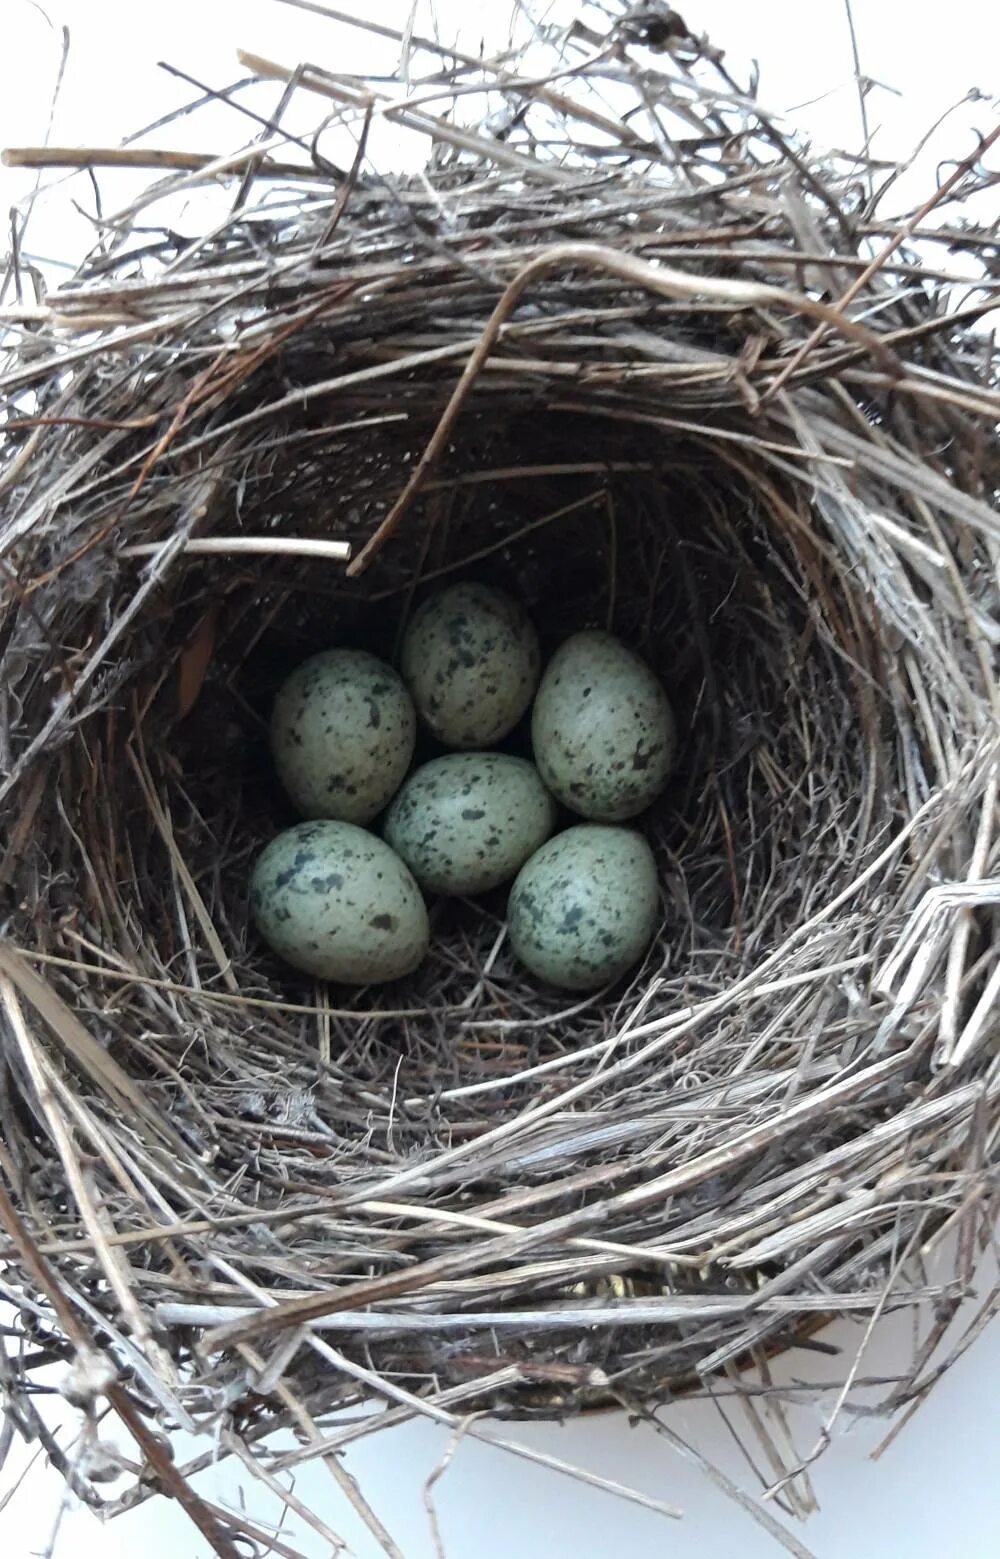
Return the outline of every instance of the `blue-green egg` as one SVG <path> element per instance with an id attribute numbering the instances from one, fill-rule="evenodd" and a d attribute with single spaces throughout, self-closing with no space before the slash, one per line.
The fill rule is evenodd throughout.
<path id="1" fill-rule="evenodd" d="M 582 823 L 547 841 L 525 864 L 514 883 L 508 903 L 508 930 L 513 953 L 531 973 L 548 984 L 571 991 L 593 990 L 621 976 L 644 956 L 653 938 L 660 918 L 657 872 L 652 852 L 644 838 L 632 829 Z"/>
<path id="2" fill-rule="evenodd" d="M 532 711 L 532 741 L 535 760 L 545 785 L 569 808 L 587 818 L 603 822 L 621 822 L 639 815 L 661 794 L 674 765 L 677 741 L 674 717 L 664 689 L 647 663 L 610 633 L 590 629 L 573 635 L 556 650 L 544 673 Z"/>
<path id="3" fill-rule="evenodd" d="M 405 633 L 401 653 L 401 671 L 422 720 L 443 745 L 465 751 L 490 747 L 508 734 L 525 712 L 537 687 L 540 670 L 540 650 L 536 631 L 520 604 L 501 590 L 482 584 L 461 582 L 432 595 L 417 609 Z"/>
<path id="4" fill-rule="evenodd" d="M 254 863 L 250 886 L 250 907 L 257 929 L 273 951 L 295 968 L 319 978 L 352 984 L 379 984 L 412 973 L 428 949 L 429 923 L 422 895 L 408 868 L 383 840 L 361 828 L 343 821 L 317 820 L 298 824 L 274 837 Z"/>
<path id="5" fill-rule="evenodd" d="M 373 655 L 361 650 L 338 648 L 316 654 L 298 666 L 281 687 L 273 707 L 270 730 L 271 749 L 280 781 L 297 809 L 306 818 L 322 818 L 365 824 L 377 815 L 396 792 L 408 769 L 415 745 L 416 717 L 410 696 L 396 671 Z"/>
<path id="6" fill-rule="evenodd" d="M 385 838 L 410 868 L 421 887 L 435 893 L 458 895 L 483 893 L 510 879 L 552 832 L 557 808 L 531 762 L 501 753 L 452 753 L 424 764 L 408 780 L 391 805 L 385 823 Z"/>

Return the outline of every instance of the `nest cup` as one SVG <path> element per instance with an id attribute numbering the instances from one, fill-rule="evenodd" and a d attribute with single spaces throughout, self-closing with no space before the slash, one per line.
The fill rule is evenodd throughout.
<path id="1" fill-rule="evenodd" d="M 824 1319 L 937 1298 L 950 1315 L 967 1289 L 976 1215 L 968 1198 L 996 1127 L 991 874 L 995 858 L 996 457 L 981 435 L 997 403 L 932 282 L 914 288 L 887 264 L 866 283 L 872 318 L 830 305 L 860 273 L 861 229 L 848 235 L 786 160 L 768 175 L 773 204 L 749 234 L 750 194 L 709 188 L 680 206 L 648 147 L 609 173 L 579 151 L 573 177 L 454 156 L 413 181 L 354 176 L 281 212 L 245 214 L 141 281 L 127 246 L 91 261 L 57 303 L 63 332 L 94 332 L 77 355 L 31 331 L 10 355 L 4 464 L 3 921 L 4 1167 L 11 1267 L 27 1295 L 22 1322 L 52 1357 L 105 1349 L 144 1421 L 173 1425 L 209 1411 L 254 1438 L 380 1394 L 398 1409 L 558 1416 L 597 1404 L 651 1405 L 725 1368 L 804 1341 Z M 439 583 L 470 578 L 500 584 L 526 604 L 548 651 L 575 629 L 608 625 L 654 665 L 678 714 L 682 758 L 667 792 L 640 822 L 661 870 L 662 922 L 645 962 L 626 980 L 582 1000 L 545 989 L 515 965 L 503 936 L 505 893 L 432 904 L 432 951 L 413 977 L 378 991 L 318 986 L 275 961 L 250 930 L 246 889 L 251 859 L 293 817 L 271 774 L 265 723 L 276 686 L 309 653 L 339 643 L 393 657 L 412 606 Z M 966 1263 L 932 1287 L 916 1255 L 948 1227 L 962 1227 Z M 811 269 L 801 253 L 804 209 L 812 210 Z M 617 32 L 620 61 L 642 44 Z"/>

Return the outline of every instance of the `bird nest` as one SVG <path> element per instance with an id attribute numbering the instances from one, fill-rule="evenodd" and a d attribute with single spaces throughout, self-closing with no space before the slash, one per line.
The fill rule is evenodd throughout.
<path id="1" fill-rule="evenodd" d="M 664 9 L 532 40 L 550 68 L 446 57 L 433 81 L 438 98 L 299 69 L 284 97 L 314 95 L 357 133 L 354 166 L 336 168 L 307 140 L 276 157 L 277 121 L 236 157 L 156 165 L 162 175 L 59 293 L 8 313 L 2 472 L 2 1164 L 7 1294 L 25 1338 L 2 1372 L 8 1410 L 90 1502 L 121 1510 L 159 1489 L 181 1499 L 219 1554 L 254 1525 L 210 1506 L 165 1452 L 159 1429 L 209 1430 L 274 1484 L 271 1432 L 293 1431 L 300 1461 L 418 1412 L 453 1426 L 471 1411 L 555 1417 L 609 1402 L 637 1411 L 806 1340 L 828 1318 L 935 1301 L 935 1321 L 887 1405 L 923 1391 L 925 1367 L 970 1282 L 998 1126 L 996 1026 L 998 519 L 997 392 L 985 340 L 971 330 L 989 289 L 957 307 L 924 216 L 890 228 L 876 216 L 863 163 L 807 160 Z M 502 894 L 432 905 L 431 955 L 409 980 L 365 992 L 318 985 L 274 961 L 248 926 L 248 865 L 289 814 L 267 762 L 266 719 L 275 687 L 303 656 L 339 641 L 392 657 L 412 604 L 432 581 L 494 581 L 524 600 L 548 648 L 579 627 L 610 626 L 658 669 L 678 714 L 683 756 L 667 793 L 641 823 L 661 868 L 663 924 L 632 978 L 579 1000 L 542 988 L 510 958 Z M 34 1370 L 59 1358 L 72 1366 L 63 1389 L 85 1408 L 84 1456 L 57 1445 L 33 1403 Z M 208 179 L 229 197 L 225 217 L 194 242 L 154 226 L 148 208 Z M 368 127 L 382 113 L 434 143 L 424 172 L 385 178 L 365 162 Z M 110 1502 L 93 1485 L 108 1469 L 95 1424 L 106 1399 L 137 1442 L 130 1486 Z M 972 266 L 993 240 L 970 224 L 944 233 Z M 958 1233 L 955 1267 L 932 1280 L 926 1250 Z M 344 1429 L 343 1412 L 375 1398 L 387 1411 Z M 973 160 L 951 171 L 943 194 L 959 199 Z M 506 114 L 476 120 L 474 85 Z"/>

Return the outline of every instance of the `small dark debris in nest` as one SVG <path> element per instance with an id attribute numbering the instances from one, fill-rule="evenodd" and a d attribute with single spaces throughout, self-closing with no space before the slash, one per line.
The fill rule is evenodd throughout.
<path id="1" fill-rule="evenodd" d="M 73 283 L 19 322 L 4 365 L 0 726 L 2 1141 L 7 1274 L 35 1358 L 109 1362 L 129 1428 L 215 1425 L 212 1447 L 252 1461 L 267 1431 L 292 1427 L 303 1443 L 272 1471 L 321 1453 L 316 1422 L 381 1393 L 390 1422 L 422 1410 L 457 1428 L 469 1409 L 559 1417 L 605 1402 L 647 1403 L 769 1356 L 830 1318 L 937 1300 L 941 1315 L 888 1404 L 904 1402 L 968 1281 L 995 1131 L 996 886 L 997 388 L 987 342 L 954 316 L 931 254 L 853 214 L 854 164 L 808 162 L 743 105 L 670 8 L 643 5 L 618 16 L 607 52 L 560 33 L 562 75 L 533 68 L 501 142 L 462 120 L 392 111 L 436 143 L 426 177 L 293 178 L 237 162 L 244 200 L 215 233 L 179 249 L 135 207 Z M 434 952 L 415 977 L 389 992 L 321 991 L 275 964 L 247 932 L 246 877 L 255 851 L 290 818 L 269 771 L 264 730 L 272 693 L 295 660 L 337 639 L 392 655 L 415 594 L 456 576 L 493 579 L 522 598 L 550 643 L 576 628 L 610 623 L 660 669 L 685 727 L 685 764 L 644 827 L 662 866 L 664 925 L 644 967 L 627 985 L 572 1003 L 525 980 L 503 945 L 504 894 L 435 907 Z M 183 1501 L 218 1553 L 230 1540 L 149 1431 L 148 1466 L 112 1513 L 162 1488 Z M 8 1360 L 0 1379 L 14 1422 L 37 1431 L 30 1364 Z M 960 1232 L 957 1277 L 931 1282 L 919 1253 L 949 1224 Z M 286 541 L 348 541 L 370 567 L 350 578 L 336 556 L 293 556 Z M 364 114 L 341 81 L 310 68 L 297 85 L 338 101 L 359 133 Z M 510 94 L 510 66 L 444 57 L 443 72 L 477 70 Z M 967 227 L 962 253 L 992 263 L 996 237 Z M 663 76 L 629 50 L 678 46 Z M 55 1446 L 49 1451 L 84 1498 L 101 1499 Z M 648 139 L 659 124 L 681 111 L 684 134 Z M 205 555 L 190 540 L 258 545 Z M 674 72 L 706 87 L 678 98 Z"/>
<path id="2" fill-rule="evenodd" d="M 696 40 L 689 30 L 682 16 L 672 8 L 655 0 L 650 3 L 644 3 L 630 7 L 619 24 L 620 36 L 629 42 L 644 45 L 655 50 L 667 49 L 674 43 L 693 44 Z"/>

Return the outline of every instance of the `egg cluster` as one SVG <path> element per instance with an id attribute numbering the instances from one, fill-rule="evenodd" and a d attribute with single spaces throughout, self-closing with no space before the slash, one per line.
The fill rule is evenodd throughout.
<path id="1" fill-rule="evenodd" d="M 424 894 L 463 896 L 484 893 L 512 879 L 507 918 L 511 950 L 528 970 L 547 983 L 575 992 L 595 989 L 622 974 L 646 952 L 658 921 L 659 893 L 653 854 L 641 834 L 619 825 L 637 816 L 661 793 L 673 766 L 677 741 L 673 716 L 663 688 L 647 664 L 610 633 L 587 630 L 564 640 L 543 672 L 537 631 L 519 604 L 491 586 L 469 583 L 449 587 L 423 602 L 403 637 L 399 672 L 367 652 L 341 647 L 312 656 L 294 671 L 277 694 L 271 721 L 271 747 L 278 777 L 304 821 L 280 833 L 256 859 L 249 899 L 258 930 L 274 951 L 296 968 L 320 978 L 368 985 L 412 973 L 428 949 L 430 930 Z M 530 707 L 533 762 L 492 748 L 512 731 Z M 420 721 L 448 751 L 410 771 Z M 560 805 L 586 820 L 556 833 Z M 383 812 L 381 836 L 366 828 Z"/>

